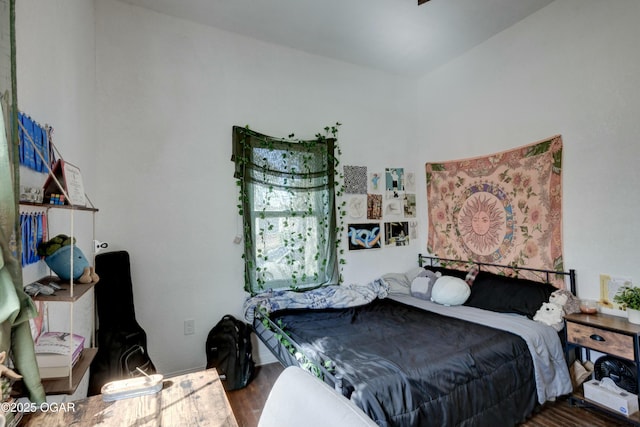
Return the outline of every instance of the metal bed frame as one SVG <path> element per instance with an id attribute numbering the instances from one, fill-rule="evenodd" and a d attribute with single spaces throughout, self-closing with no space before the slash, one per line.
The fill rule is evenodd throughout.
<path id="1" fill-rule="evenodd" d="M 498 264 L 480 262 L 469 260 L 459 260 L 442 258 L 435 256 L 425 256 L 419 253 L 418 258 L 418 263 L 420 267 L 425 267 L 425 264 L 434 267 L 439 266 L 443 267 L 448 266 L 466 266 L 477 265 L 480 270 L 484 267 L 492 267 L 501 273 L 510 276 L 508 273 L 515 273 L 514 277 L 518 278 L 518 272 L 527 272 L 537 280 L 552 283 L 552 276 L 560 276 L 569 280 L 570 291 L 576 296 L 576 273 L 574 269 L 563 271 L 549 270 Z"/>
<path id="2" fill-rule="evenodd" d="M 252 325 L 257 336 L 269 349 L 284 367 L 291 366 L 302 366 L 313 373 L 325 382 L 343 394 L 345 394 L 343 387 L 342 377 L 339 375 L 334 375 L 330 368 L 320 361 L 312 360 L 308 358 L 298 344 L 288 339 L 286 332 L 266 315 L 260 311 L 256 311 Z M 287 340 L 289 347 L 282 344 L 282 340 Z M 327 363 L 333 363 L 328 360 Z"/>

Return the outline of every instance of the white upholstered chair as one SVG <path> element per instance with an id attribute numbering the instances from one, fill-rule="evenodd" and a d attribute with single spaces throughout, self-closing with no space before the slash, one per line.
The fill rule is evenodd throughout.
<path id="1" fill-rule="evenodd" d="M 374 427 L 378 425 L 352 402 L 318 378 L 297 366 L 290 366 L 285 369 L 277 379 L 268 397 L 258 423 L 258 427 L 357 427 L 361 426 Z"/>

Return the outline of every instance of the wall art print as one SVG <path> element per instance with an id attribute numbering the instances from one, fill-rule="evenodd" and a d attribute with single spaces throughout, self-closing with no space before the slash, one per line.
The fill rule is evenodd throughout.
<path id="1" fill-rule="evenodd" d="M 385 183 L 386 199 L 399 199 L 401 195 L 405 191 L 404 184 L 404 168 L 386 168 L 385 173 Z"/>
<path id="2" fill-rule="evenodd" d="M 409 228 L 409 222 L 384 222 L 385 230 L 385 246 L 405 246 L 410 243 Z"/>
<path id="3" fill-rule="evenodd" d="M 347 206 L 346 210 L 349 218 L 354 219 L 364 219 L 367 212 L 367 195 L 356 195 L 348 197 Z"/>
<path id="4" fill-rule="evenodd" d="M 344 166 L 343 168 L 345 192 L 347 194 L 367 194 L 367 166 Z"/>
<path id="5" fill-rule="evenodd" d="M 380 172 L 370 172 L 367 183 L 367 193 L 382 193 L 384 186 L 382 178 L 383 174 Z"/>
<path id="6" fill-rule="evenodd" d="M 348 241 L 349 250 L 357 250 L 376 249 L 381 248 L 381 228 L 379 223 L 365 223 L 361 224 L 348 224 Z"/>
<path id="7" fill-rule="evenodd" d="M 343 175 L 345 186 L 345 193 L 342 201 L 346 220 L 349 224 L 346 231 L 349 250 L 375 249 L 383 246 L 382 240 L 384 236 L 384 246 L 403 246 L 409 244 L 410 240 L 417 238 L 416 185 L 416 174 L 401 167 L 388 167 L 379 171 L 373 170 L 369 171 L 367 166 L 343 166 Z M 384 230 L 380 223 L 364 223 L 368 220 L 378 221 L 385 220 Z M 411 222 L 405 221 L 412 218 Z"/>
<path id="8" fill-rule="evenodd" d="M 552 270 L 563 270 L 562 237 L 562 139 L 559 134 L 548 139 L 507 151 L 487 156 L 439 163 L 426 163 L 428 215 L 429 219 L 427 248 L 430 253 L 445 258 L 470 260 L 474 261 Z M 557 286 L 565 286 L 554 278 Z"/>
<path id="9" fill-rule="evenodd" d="M 382 218 L 383 200 L 381 194 L 367 194 L 367 219 L 378 220 Z"/>
<path id="10" fill-rule="evenodd" d="M 416 195 L 413 193 L 405 193 L 403 196 L 402 202 L 404 217 L 407 218 L 416 218 Z"/>

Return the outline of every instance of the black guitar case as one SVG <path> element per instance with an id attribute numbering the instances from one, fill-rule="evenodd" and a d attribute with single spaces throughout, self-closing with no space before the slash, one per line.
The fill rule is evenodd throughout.
<path id="1" fill-rule="evenodd" d="M 115 251 L 96 255 L 95 262 L 95 269 L 100 278 L 95 287 L 95 291 L 98 319 L 97 342 L 98 352 L 91 366 L 88 396 L 99 394 L 103 385 L 110 381 L 143 375 L 136 369 L 139 368 L 149 375 L 156 372 L 155 367 L 149 356 L 147 349 L 147 337 L 145 331 L 136 321 L 133 297 L 129 255 L 127 251 Z"/>

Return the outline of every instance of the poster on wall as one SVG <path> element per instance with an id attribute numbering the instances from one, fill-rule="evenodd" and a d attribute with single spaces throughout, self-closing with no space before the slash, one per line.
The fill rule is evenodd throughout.
<path id="1" fill-rule="evenodd" d="M 411 239 L 417 239 L 416 205 L 417 205 L 415 173 L 406 171 L 403 167 L 392 167 L 384 168 L 382 172 L 371 170 L 364 166 L 343 166 L 345 189 L 344 203 L 347 222 L 347 237 L 349 250 L 361 250 L 376 249 L 385 246 L 401 246 L 408 245 Z M 384 229 L 380 223 L 365 223 L 366 220 L 384 220 Z M 408 223 L 407 219 L 414 219 Z"/>
<path id="2" fill-rule="evenodd" d="M 347 208 L 347 213 L 350 219 L 364 219 L 365 215 L 367 212 L 367 200 L 366 195 L 357 195 L 348 197 Z"/>
<path id="3" fill-rule="evenodd" d="M 410 241 L 409 232 L 409 222 L 385 222 L 385 246 L 404 246 L 408 245 Z"/>
<path id="4" fill-rule="evenodd" d="M 383 200 L 381 194 L 367 194 L 367 219 L 373 220 L 377 220 L 382 219 Z"/>
<path id="5" fill-rule="evenodd" d="M 344 178 L 345 194 L 367 194 L 367 166 L 344 166 L 343 170 L 344 174 Z"/>
<path id="6" fill-rule="evenodd" d="M 363 223 L 359 224 L 348 224 L 348 242 L 349 250 L 364 250 L 381 248 L 381 231 L 379 223 Z"/>
<path id="7" fill-rule="evenodd" d="M 385 173 L 385 191 L 387 199 L 398 199 L 401 197 L 401 193 L 404 192 L 404 168 L 386 168 Z"/>
<path id="8" fill-rule="evenodd" d="M 384 199 L 384 219 L 389 220 L 398 220 L 402 219 L 403 215 L 402 203 L 400 199 L 395 199 Z"/>
<path id="9" fill-rule="evenodd" d="M 417 234 L 418 222 L 416 221 L 410 221 L 409 224 L 409 235 L 412 240 L 417 240 L 418 236 Z"/>
<path id="10" fill-rule="evenodd" d="M 367 189 L 368 193 L 372 193 L 381 194 L 383 190 L 383 186 L 384 184 L 382 178 L 383 174 L 380 172 L 370 172 L 367 183 Z"/>
<path id="11" fill-rule="evenodd" d="M 416 218 L 416 195 L 412 193 L 406 193 L 403 195 L 402 202 L 404 218 Z"/>
<path id="12" fill-rule="evenodd" d="M 404 190 L 408 193 L 415 193 L 416 191 L 415 173 L 413 172 L 406 172 L 405 175 L 404 186 Z"/>

